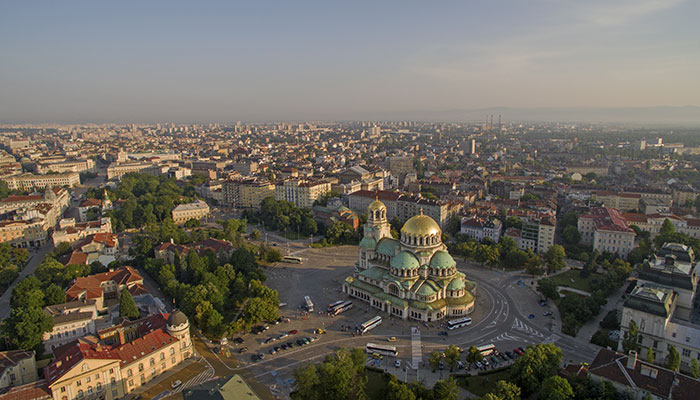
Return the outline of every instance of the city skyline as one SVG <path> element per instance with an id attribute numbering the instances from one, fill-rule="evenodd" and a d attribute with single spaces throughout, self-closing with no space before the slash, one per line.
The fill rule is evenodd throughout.
<path id="1" fill-rule="evenodd" d="M 543 0 L 532 2 L 499 1 L 486 4 L 440 4 L 440 8 L 420 3 L 394 2 L 350 4 L 303 3 L 266 5 L 215 3 L 194 6 L 182 3 L 120 3 L 118 7 L 88 3 L 45 3 L 33 8 L 21 3 L 5 4 L 0 19 L 0 50 L 5 58 L 0 68 L 0 122 L 174 122 L 302 120 L 404 119 L 439 119 L 446 114 L 464 114 L 463 120 L 479 121 L 486 117 L 482 111 L 502 107 L 524 113 L 530 110 L 637 110 L 626 114 L 630 120 L 642 120 L 646 107 L 673 106 L 671 115 L 682 110 L 684 122 L 700 120 L 696 106 L 700 104 L 700 83 L 694 75 L 700 68 L 699 28 L 692 22 L 700 5 L 685 0 L 592 2 Z M 602 113 L 569 113 L 573 118 L 611 120 Z"/>

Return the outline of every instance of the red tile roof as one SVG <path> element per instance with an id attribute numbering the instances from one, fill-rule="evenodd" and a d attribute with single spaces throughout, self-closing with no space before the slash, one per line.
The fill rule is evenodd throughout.
<path id="1" fill-rule="evenodd" d="M 635 233 L 632 229 L 627 226 L 625 220 L 621 215 L 617 209 L 602 207 L 597 207 L 591 209 L 589 214 L 580 216 L 580 218 L 589 219 L 593 220 L 594 224 L 596 225 L 596 229 L 601 230 L 622 232 L 629 233 Z"/>
<path id="2" fill-rule="evenodd" d="M 125 285 L 128 287 L 138 283 L 143 284 L 143 279 L 136 270 L 128 266 L 124 266 L 117 270 L 83 277 L 76 278 L 74 282 L 66 291 L 66 295 L 67 301 L 77 300 L 84 293 L 86 293 L 86 299 L 92 299 L 102 297 L 102 283 L 109 281 L 113 281 L 118 285 Z"/>
<path id="3" fill-rule="evenodd" d="M 46 400 L 51 399 L 51 392 L 48 388 L 47 383 L 45 379 L 42 379 L 22 386 L 10 387 L 7 391 L 0 394 L 0 400 Z"/>

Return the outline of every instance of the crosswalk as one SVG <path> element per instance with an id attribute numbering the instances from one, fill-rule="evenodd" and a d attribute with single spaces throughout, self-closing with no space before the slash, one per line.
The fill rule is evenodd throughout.
<path id="1" fill-rule="evenodd" d="M 517 318 L 515 318 L 513 322 L 512 329 L 514 329 L 528 334 L 535 337 L 544 338 L 544 336 L 542 333 L 526 324 L 524 322 Z"/>
<path id="2" fill-rule="evenodd" d="M 418 368 L 422 360 L 421 337 L 420 330 L 416 327 L 411 327 L 412 345 L 411 343 L 412 351 L 412 359 L 411 363 L 414 369 Z"/>
<path id="3" fill-rule="evenodd" d="M 201 384 L 210 380 L 214 377 L 215 373 L 214 369 L 208 362 L 205 358 L 201 357 L 200 356 L 200 360 L 206 362 L 207 368 L 202 372 L 189 380 L 175 389 L 170 391 L 169 395 L 175 394 L 180 392 L 187 388 L 193 387 Z"/>

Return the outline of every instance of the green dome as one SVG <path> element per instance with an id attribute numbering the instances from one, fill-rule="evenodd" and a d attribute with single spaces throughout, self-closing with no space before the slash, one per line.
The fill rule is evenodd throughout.
<path id="1" fill-rule="evenodd" d="M 455 261 L 447 251 L 441 250 L 435 253 L 432 258 L 430 262 L 430 267 L 440 269 L 453 268 L 457 265 Z"/>
<path id="2" fill-rule="evenodd" d="M 400 250 L 400 246 L 399 242 L 393 239 L 387 238 L 381 238 L 377 246 L 377 251 L 378 253 L 392 257 Z"/>
<path id="3" fill-rule="evenodd" d="M 420 263 L 419 262 L 414 255 L 406 251 L 402 251 L 391 259 L 390 265 L 392 268 L 403 269 L 416 269 L 420 267 Z"/>
<path id="4" fill-rule="evenodd" d="M 418 291 L 417 294 L 424 296 L 429 296 L 434 295 L 438 292 L 432 287 L 433 286 L 425 282 Z"/>
<path id="5" fill-rule="evenodd" d="M 376 242 L 373 238 L 369 237 L 362 237 L 364 238 L 360 241 L 359 246 L 366 249 L 374 249 L 376 246 Z"/>
<path id="6" fill-rule="evenodd" d="M 460 278 L 454 278 L 449 284 L 447 288 L 450 291 L 461 290 L 465 289 L 465 285 L 464 281 Z"/>

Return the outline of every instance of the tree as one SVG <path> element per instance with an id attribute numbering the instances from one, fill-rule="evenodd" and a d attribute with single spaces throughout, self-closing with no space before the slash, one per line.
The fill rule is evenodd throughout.
<path id="1" fill-rule="evenodd" d="M 293 399 L 306 400 L 315 400 L 319 399 L 319 394 L 316 388 L 320 385 L 320 380 L 315 364 L 308 364 L 305 366 L 297 369 L 293 372 L 294 380 L 294 391 L 291 396 Z"/>
<path id="2" fill-rule="evenodd" d="M 634 320 L 630 320 L 629 329 L 625 336 L 622 343 L 624 352 L 627 354 L 631 351 L 638 351 L 638 326 Z"/>
<path id="3" fill-rule="evenodd" d="M 52 283 L 46 288 L 45 293 L 45 305 L 52 305 L 65 303 L 66 299 L 66 295 L 64 290 L 56 284 Z"/>
<path id="4" fill-rule="evenodd" d="M 666 358 L 665 367 L 671 370 L 678 372 L 680 367 L 681 361 L 681 357 L 678 351 L 675 346 L 670 346 L 669 353 Z"/>
<path id="5" fill-rule="evenodd" d="M 662 226 L 659 231 L 659 235 L 663 236 L 667 236 L 672 234 L 675 233 L 675 229 L 671 221 L 667 218 L 663 222 Z"/>
<path id="6" fill-rule="evenodd" d="M 201 225 L 199 220 L 194 218 L 192 218 L 185 222 L 184 227 L 189 229 L 198 227 Z"/>
<path id="7" fill-rule="evenodd" d="M 555 375 L 547 378 L 543 381 L 539 393 L 539 399 L 558 400 L 564 400 L 574 398 L 574 393 L 572 388 L 568 381 L 560 376 Z"/>
<path id="8" fill-rule="evenodd" d="M 559 298 L 559 294 L 557 290 L 557 286 L 555 282 L 551 279 L 547 278 L 543 278 L 538 280 L 537 290 L 541 292 L 545 297 L 555 300 Z"/>
<path id="9" fill-rule="evenodd" d="M 496 389 L 495 394 L 499 400 L 520 400 L 521 396 L 521 389 L 516 385 L 512 383 L 503 380 L 499 380 L 496 384 Z"/>
<path id="10" fill-rule="evenodd" d="M 538 392 L 541 382 L 546 378 L 554 374 L 559 368 L 562 357 L 562 350 L 551 343 L 541 344 L 528 347 L 523 356 L 520 357 L 511 368 L 512 382 L 521 388 L 526 396 Z"/>
<path id="11" fill-rule="evenodd" d="M 545 252 L 544 256 L 545 262 L 549 267 L 549 271 L 558 271 L 562 269 L 566 266 L 566 256 L 564 248 L 560 245 L 555 245 L 549 246 L 549 249 Z"/>
<path id="12" fill-rule="evenodd" d="M 433 398 L 443 400 L 457 400 L 459 396 L 459 390 L 457 386 L 456 382 L 451 376 L 449 379 L 443 380 L 438 380 L 435 384 L 433 388 Z"/>
<path id="13" fill-rule="evenodd" d="M 124 318 L 128 318 L 132 320 L 137 319 L 140 315 L 138 308 L 131 295 L 126 287 L 120 292 L 120 308 L 119 306 L 120 317 Z"/>
<path id="14" fill-rule="evenodd" d="M 41 282 L 34 276 L 29 276 L 29 277 L 22 279 L 15 287 L 12 292 L 11 300 L 10 302 L 13 309 L 18 308 L 40 308 L 44 306 L 44 294 L 41 288 Z"/>
<path id="15" fill-rule="evenodd" d="M 575 245 L 579 243 L 581 239 L 581 235 L 577 228 L 578 227 L 572 226 L 571 225 L 566 227 L 563 231 L 563 237 L 564 239 L 568 244 Z"/>
<path id="16" fill-rule="evenodd" d="M 521 219 L 517 217 L 511 216 L 506 218 L 505 223 L 505 228 L 514 227 L 518 229 L 521 229 L 523 224 Z"/>
<path id="17" fill-rule="evenodd" d="M 416 396 L 415 394 L 408 385 L 398 380 L 394 375 L 390 375 L 386 390 L 386 400 L 415 400 Z"/>
<path id="18" fill-rule="evenodd" d="M 692 358 L 691 363 L 691 376 L 696 379 L 700 378 L 700 367 L 697 359 L 696 358 Z"/>
<path id="19" fill-rule="evenodd" d="M 653 349 L 650 345 L 647 350 L 647 362 L 652 363 L 654 363 L 655 358 L 655 354 Z"/>
<path id="20" fill-rule="evenodd" d="M 452 344 L 446 349 L 445 354 L 446 361 L 449 366 L 451 371 L 453 371 L 456 365 L 460 358 L 461 354 L 458 349 L 455 345 Z"/>
<path id="21" fill-rule="evenodd" d="M 481 352 L 474 346 L 471 346 L 468 351 L 468 353 L 466 357 L 466 360 L 471 363 L 479 362 L 483 360 L 483 356 Z"/>
<path id="22" fill-rule="evenodd" d="M 261 236 L 261 232 L 258 230 L 256 229 L 252 231 L 250 235 L 250 239 L 255 240 L 259 240 Z"/>
<path id="23" fill-rule="evenodd" d="M 17 308 L 13 308 L 9 318 L 5 319 L 0 326 L 0 329 L 8 341 L 11 348 L 18 349 L 31 349 L 36 350 L 39 354 L 43 352 L 42 335 L 46 332 L 50 332 L 53 328 L 53 320 L 41 308 L 35 307 L 21 307 Z"/>
<path id="24" fill-rule="evenodd" d="M 441 360 L 441 356 L 439 352 L 435 351 L 433 351 L 430 355 L 429 359 L 429 363 L 432 369 L 432 372 L 435 372 L 439 366 L 439 364 Z"/>

